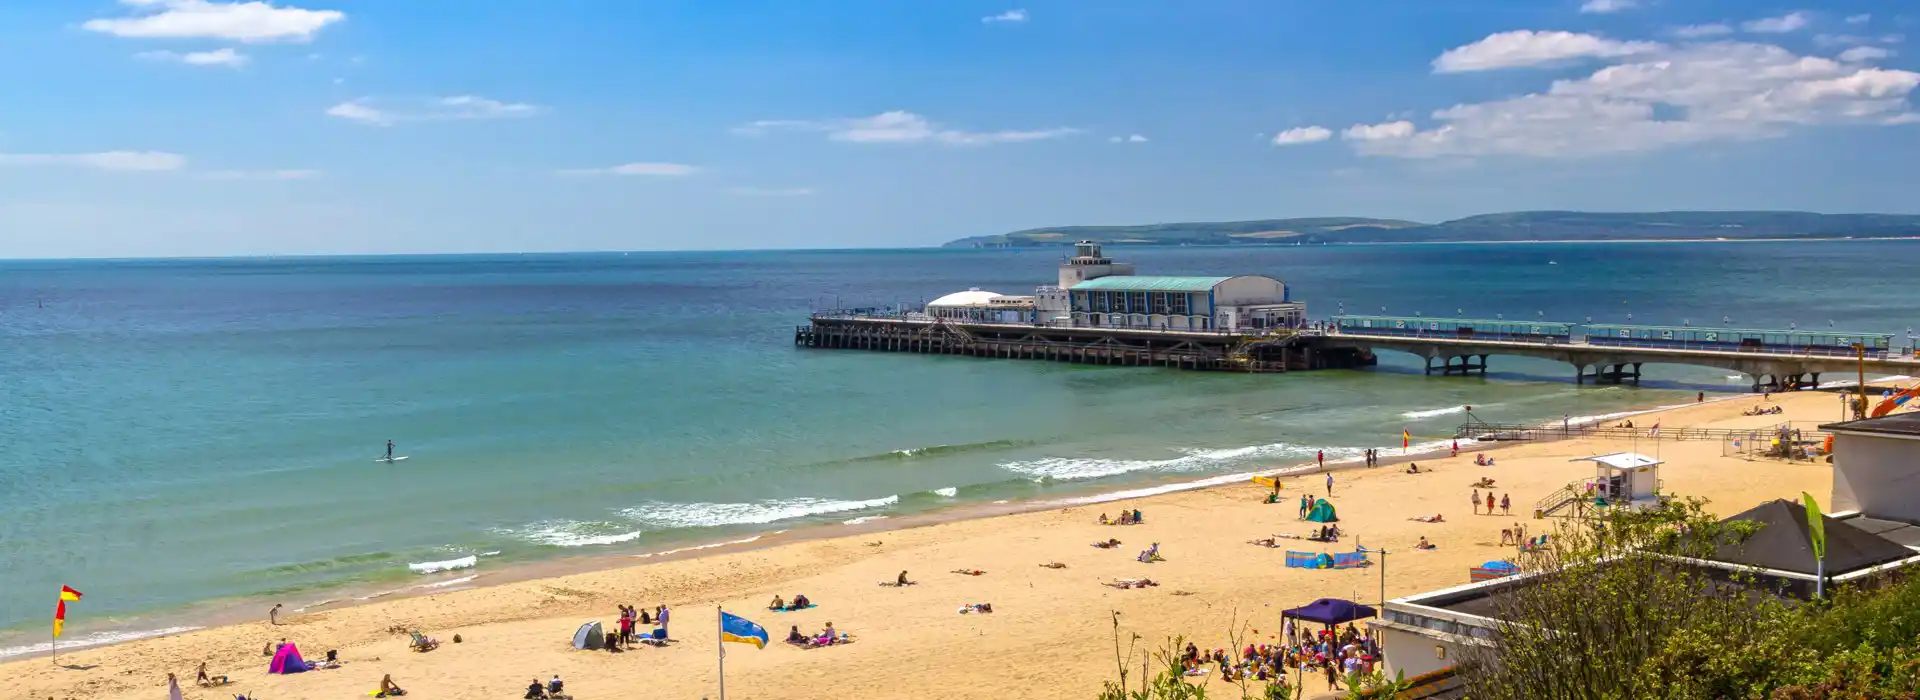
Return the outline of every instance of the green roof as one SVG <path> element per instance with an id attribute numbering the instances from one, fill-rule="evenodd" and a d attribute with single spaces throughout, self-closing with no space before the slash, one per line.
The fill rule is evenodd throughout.
<path id="1" fill-rule="evenodd" d="M 1207 292 L 1215 286 L 1232 278 L 1228 277 L 1133 276 L 1107 276 L 1081 282 L 1072 286 L 1071 291 L 1103 290 L 1116 291 L 1162 291 Z"/>

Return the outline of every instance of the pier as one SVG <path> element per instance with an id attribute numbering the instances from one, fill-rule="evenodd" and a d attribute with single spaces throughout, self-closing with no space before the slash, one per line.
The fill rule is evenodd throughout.
<path id="1" fill-rule="evenodd" d="M 1036 360 L 1089 364 L 1251 372 L 1277 372 L 1360 367 L 1375 364 L 1371 351 L 1352 347 L 1325 347 L 1307 341 L 1309 335 L 1289 329 L 1248 330 L 1243 332 L 1039 326 L 1012 324 L 959 322 L 910 316 L 824 312 L 815 314 L 808 325 L 795 327 L 794 343 L 801 347 L 955 355 L 988 358 Z"/>

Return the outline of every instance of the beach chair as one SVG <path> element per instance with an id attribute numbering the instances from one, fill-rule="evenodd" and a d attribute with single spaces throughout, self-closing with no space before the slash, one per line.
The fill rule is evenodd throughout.
<path id="1" fill-rule="evenodd" d="M 425 652 L 433 650 L 439 645 L 438 641 L 425 636 L 417 631 L 410 631 L 411 638 L 410 649 L 415 652 Z"/>

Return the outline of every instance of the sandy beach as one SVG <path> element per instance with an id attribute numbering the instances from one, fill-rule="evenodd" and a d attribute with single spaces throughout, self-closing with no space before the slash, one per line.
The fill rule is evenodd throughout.
<path id="1" fill-rule="evenodd" d="M 1111 613 L 1119 611 L 1122 629 L 1156 643 L 1170 635 L 1187 635 L 1203 648 L 1224 647 L 1237 619 L 1251 641 L 1271 641 L 1280 610 L 1327 596 L 1378 602 L 1383 568 L 1326 571 L 1283 568 L 1284 550 L 1351 551 L 1355 543 L 1390 550 L 1383 581 L 1387 597 L 1465 583 L 1468 568 L 1514 552 L 1498 544 L 1501 529 L 1521 522 L 1537 534 L 1553 525 L 1529 519 L 1535 501 L 1594 470 L 1576 457 L 1635 449 L 1667 459 L 1661 474 L 1668 492 L 1711 499 L 1710 510 L 1730 515 L 1769 498 L 1829 497 L 1829 465 L 1725 457 L 1719 442 L 1577 439 L 1492 449 L 1498 466 L 1476 467 L 1472 455 L 1413 459 L 1431 473 L 1406 474 L 1403 465 L 1337 470 L 1331 498 L 1350 537 L 1332 545 L 1283 540 L 1281 549 L 1253 546 L 1248 540 L 1309 531 L 1295 508 L 1301 492 L 1326 496 L 1324 474 L 1287 478 L 1280 504 L 1263 504 L 1267 489 L 1250 483 L 740 550 L 715 549 L 705 556 L 499 585 L 313 613 L 285 614 L 277 627 L 260 621 L 62 653 L 57 666 L 42 656 L 0 665 L 0 685 L 19 698 L 163 698 L 167 672 L 190 681 L 199 662 L 234 679 L 229 687 L 185 690 L 187 698 L 229 698 L 241 691 L 269 700 L 365 697 L 386 673 L 419 698 L 518 698 L 529 681 L 560 675 L 573 695 L 584 700 L 710 697 L 716 695 L 716 605 L 762 624 L 776 641 L 764 649 L 728 644 L 726 666 L 729 698 L 1087 698 L 1114 672 Z M 1638 426 L 1748 428 L 1837 419 L 1838 399 L 1825 392 L 1774 395 L 1784 415 L 1741 416 L 1761 398 L 1712 402 L 1632 418 Z M 671 645 L 613 654 L 570 649 L 571 633 L 584 621 L 616 622 L 621 605 L 672 607 Z M 344 668 L 271 676 L 261 648 L 282 639 L 297 643 L 309 660 L 337 649 Z M 805 650 L 779 643 L 791 626 L 814 633 L 827 623 L 857 638 L 851 645 Z M 1475 479 L 1492 478 L 1513 504 L 1512 515 L 1476 515 L 1468 505 Z M 413 653 L 395 625 L 419 629 L 444 643 L 431 653 Z M 769 599 L 806 594 L 819 607 L 799 612 L 768 612 Z M 1143 512 L 1142 526 L 1100 526 L 1094 521 L 1123 507 Z M 1160 581 L 1158 588 L 1116 591 L 1100 582 L 1141 576 Z M 1134 555 L 1156 541 L 1167 561 L 1142 565 Z M 992 603 L 992 614 L 957 614 L 965 603 Z M 918 586 L 879 587 L 904 570 Z M 1423 535 L 1440 548 L 1418 552 L 1411 546 Z M 1088 546 L 1109 537 L 1124 542 L 1114 550 Z M 1411 517 L 1436 513 L 1445 523 L 1413 522 Z M 949 573 L 956 569 L 982 569 L 980 577 Z"/>

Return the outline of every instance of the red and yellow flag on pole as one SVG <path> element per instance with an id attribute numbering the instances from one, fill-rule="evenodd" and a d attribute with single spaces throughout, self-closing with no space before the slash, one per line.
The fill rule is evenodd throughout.
<path id="1" fill-rule="evenodd" d="M 1403 452 L 1410 448 L 1411 436 L 1409 431 L 1403 430 Z"/>
<path id="2" fill-rule="evenodd" d="M 81 593 L 63 584 L 53 620 L 53 636 L 56 638 L 62 635 L 66 611 L 65 603 L 69 601 L 78 601 L 83 597 Z"/>

